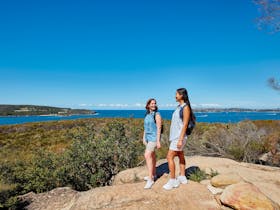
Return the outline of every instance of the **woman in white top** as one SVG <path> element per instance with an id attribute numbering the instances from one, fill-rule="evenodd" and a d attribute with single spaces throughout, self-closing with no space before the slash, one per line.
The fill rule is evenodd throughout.
<path id="1" fill-rule="evenodd" d="M 170 174 L 170 178 L 168 182 L 163 186 L 164 189 L 169 190 L 173 188 L 178 187 L 180 183 L 184 184 L 188 183 L 185 174 L 185 159 L 183 149 L 186 143 L 187 138 L 187 134 L 186 134 L 188 126 L 189 121 L 194 115 L 192 111 L 188 96 L 187 90 L 185 88 L 181 88 L 176 90 L 176 100 L 179 104 L 173 114 L 172 117 L 170 129 L 170 145 L 167 157 Z M 174 159 L 175 155 L 179 157 L 180 167 L 180 174 L 176 180 L 175 175 L 175 166 Z"/>

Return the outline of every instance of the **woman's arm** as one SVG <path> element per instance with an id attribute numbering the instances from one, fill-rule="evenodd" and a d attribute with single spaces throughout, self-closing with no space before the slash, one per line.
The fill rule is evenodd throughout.
<path id="1" fill-rule="evenodd" d="M 143 133 L 143 144 L 146 145 L 147 144 L 145 136 L 145 130 Z"/>
<path id="2" fill-rule="evenodd" d="M 183 125 L 179 139 L 177 146 L 179 149 L 182 145 L 182 143 L 185 136 L 187 130 L 190 117 L 190 110 L 189 106 L 185 106 L 183 109 Z"/>
<path id="3" fill-rule="evenodd" d="M 160 114 L 156 114 L 156 119 L 157 133 L 157 148 L 159 149 L 161 147 L 160 143 L 161 135 L 162 121 Z"/>

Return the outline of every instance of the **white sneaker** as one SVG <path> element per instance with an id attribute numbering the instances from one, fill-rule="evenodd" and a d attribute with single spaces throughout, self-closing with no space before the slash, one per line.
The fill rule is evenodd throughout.
<path id="1" fill-rule="evenodd" d="M 169 179 L 169 181 L 162 187 L 166 190 L 170 190 L 174 188 L 177 188 L 180 184 L 180 182 L 178 180 L 174 179 Z"/>
<path id="2" fill-rule="evenodd" d="M 145 184 L 144 189 L 150 189 L 154 183 L 154 181 L 153 181 L 149 179 L 148 178 L 146 185 Z"/>
<path id="3" fill-rule="evenodd" d="M 178 176 L 177 179 L 181 184 L 187 184 L 188 182 L 187 178 L 185 177 L 187 176 Z"/>

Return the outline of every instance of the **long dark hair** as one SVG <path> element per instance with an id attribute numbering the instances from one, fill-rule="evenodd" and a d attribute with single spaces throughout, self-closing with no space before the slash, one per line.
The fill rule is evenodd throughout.
<path id="1" fill-rule="evenodd" d="M 150 113 L 150 111 L 149 107 L 150 103 L 154 100 L 155 102 L 157 101 L 153 98 L 150 98 L 147 102 L 145 107 L 146 109 L 146 115 Z M 155 112 L 159 111 L 158 110 L 158 107 L 156 106 Z"/>
<path id="2" fill-rule="evenodd" d="M 177 92 L 184 97 L 183 98 L 183 99 L 185 103 L 189 106 L 190 110 L 190 117 L 194 122 L 196 119 L 196 118 L 191 107 L 191 105 L 189 99 L 187 90 L 184 88 L 181 88 L 177 89 Z"/>

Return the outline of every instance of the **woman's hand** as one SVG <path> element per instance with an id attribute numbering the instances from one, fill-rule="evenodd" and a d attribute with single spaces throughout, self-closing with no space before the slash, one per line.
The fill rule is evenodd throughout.
<path id="1" fill-rule="evenodd" d="M 143 137 L 143 143 L 146 147 L 147 143 L 147 141 L 145 139 L 147 138 L 145 137 L 146 135 L 144 130 Z"/>
<path id="2" fill-rule="evenodd" d="M 161 145 L 159 141 L 157 141 L 157 149 L 160 149 L 161 147 Z"/>
<path id="3" fill-rule="evenodd" d="M 177 148 L 180 149 L 181 149 L 182 145 L 183 145 L 183 141 L 181 140 L 179 140 L 177 144 Z"/>

